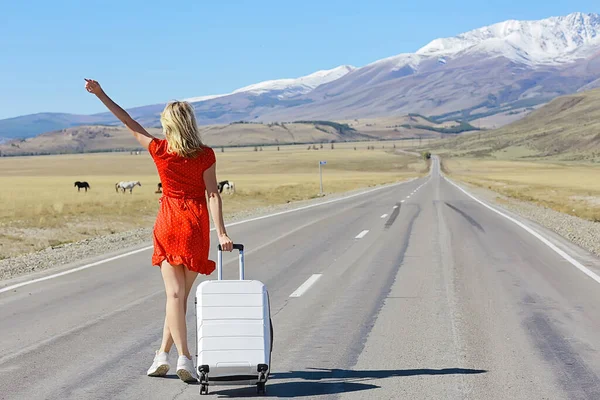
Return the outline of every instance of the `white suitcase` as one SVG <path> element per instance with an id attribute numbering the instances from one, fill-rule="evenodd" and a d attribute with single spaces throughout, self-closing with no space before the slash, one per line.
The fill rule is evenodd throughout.
<path id="1" fill-rule="evenodd" d="M 208 385 L 256 385 L 258 393 L 266 393 L 266 384 L 269 375 L 272 346 L 272 330 L 268 292 L 263 283 L 253 280 L 244 280 L 244 245 L 236 244 L 233 248 L 239 250 L 239 266 L 240 280 L 222 280 L 223 254 L 219 245 L 217 265 L 218 280 L 203 281 L 197 288 L 196 297 L 197 366 L 200 383 L 200 394 L 208 394 Z"/>

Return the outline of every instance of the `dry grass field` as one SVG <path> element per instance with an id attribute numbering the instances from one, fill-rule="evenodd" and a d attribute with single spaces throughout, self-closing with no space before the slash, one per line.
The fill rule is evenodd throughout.
<path id="1" fill-rule="evenodd" d="M 158 207 L 159 194 L 154 193 L 159 180 L 149 154 L 133 155 L 126 153 L 100 153 L 72 155 L 0 158 L 0 204 L 0 259 L 98 235 L 125 231 L 140 227 L 151 227 Z M 328 144 L 318 150 L 307 150 L 307 145 L 300 146 L 264 147 L 262 151 L 251 148 L 227 149 L 223 152 L 215 148 L 218 162 L 218 178 L 232 180 L 236 185 L 236 195 L 223 196 L 226 215 L 253 208 L 317 197 L 319 192 L 318 160 L 327 160 L 323 175 L 325 193 L 333 193 L 403 180 L 425 173 L 425 163 L 419 158 L 394 152 L 392 142 L 336 144 L 333 151 Z M 115 193 L 114 184 L 122 180 L 139 180 L 143 186 L 134 188 L 133 194 Z M 78 191 L 73 185 L 76 180 L 90 182 L 90 192 Z M 412 145 L 407 142 L 396 142 L 398 149 Z M 375 146 L 377 150 L 367 150 L 367 146 Z"/>
<path id="2" fill-rule="evenodd" d="M 532 202 L 558 211 L 594 221 L 600 222 L 600 166 L 590 163 L 588 164 L 508 161 L 496 160 L 459 159 L 443 160 L 444 170 L 452 177 L 478 186 L 487 188 L 512 198 Z"/>

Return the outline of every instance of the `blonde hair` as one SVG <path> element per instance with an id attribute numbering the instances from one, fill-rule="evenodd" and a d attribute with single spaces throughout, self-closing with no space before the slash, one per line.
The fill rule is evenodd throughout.
<path id="1" fill-rule="evenodd" d="M 197 153 L 204 145 L 201 139 L 193 108 L 190 103 L 183 101 L 174 101 L 167 104 L 161 115 L 161 121 L 168 145 L 168 152 L 177 154 L 182 157 L 194 157 Z"/>

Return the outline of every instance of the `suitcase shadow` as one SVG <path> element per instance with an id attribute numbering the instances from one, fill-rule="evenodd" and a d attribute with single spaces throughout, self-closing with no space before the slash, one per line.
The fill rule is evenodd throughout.
<path id="1" fill-rule="evenodd" d="M 440 369 L 415 369 L 393 370 L 354 370 L 310 368 L 307 370 L 272 373 L 267 384 L 267 396 L 287 398 L 347 393 L 376 389 L 381 387 L 368 382 L 378 379 L 427 375 L 462 375 L 483 374 L 488 370 L 454 368 Z M 256 397 L 256 389 L 248 387 L 223 390 L 213 390 L 212 394 L 217 395 L 221 398 L 250 397 Z M 277 382 L 282 380 L 291 380 L 288 382 Z"/>
<path id="2" fill-rule="evenodd" d="M 355 392 L 379 388 L 378 386 L 370 384 L 353 383 L 343 382 L 323 382 L 319 383 L 311 382 L 301 382 L 273 383 L 269 382 L 266 387 L 268 393 L 263 397 L 289 398 L 304 397 Z M 214 390 L 209 394 L 217 395 L 217 398 L 260 398 L 263 396 L 257 396 L 256 389 L 247 387 L 243 388 L 224 390 Z"/>

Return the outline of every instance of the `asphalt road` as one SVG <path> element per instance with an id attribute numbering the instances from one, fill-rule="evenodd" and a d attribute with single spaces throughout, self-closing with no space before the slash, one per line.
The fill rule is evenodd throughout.
<path id="1" fill-rule="evenodd" d="M 271 379 L 267 385 L 268 397 L 334 399 L 600 399 L 600 285 L 524 229 L 473 200 L 442 177 L 435 161 L 431 176 L 332 203 L 232 226 L 229 231 L 233 239 L 247 245 L 246 278 L 262 280 L 270 290 L 275 337 Z M 150 251 L 144 251 L 88 269 L 0 293 L 0 399 L 197 399 L 199 386 L 180 383 L 172 369 L 168 378 L 149 378 L 144 375 L 160 342 L 164 304 L 163 288 L 159 270 L 149 265 Z M 600 274 L 600 261 L 539 227 L 527 223 L 596 274 Z M 211 387 L 212 398 L 256 397 L 254 388 Z M 297 298 L 289 296 L 316 273 L 321 277 Z M 236 257 L 228 256 L 225 276 L 232 279 L 237 274 Z M 174 350 L 170 362 L 177 361 Z M 187 320 L 193 325 L 193 312 Z"/>

